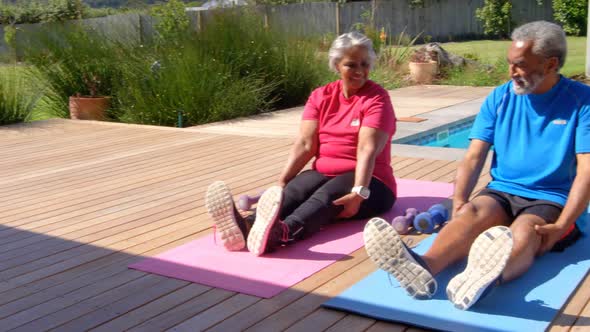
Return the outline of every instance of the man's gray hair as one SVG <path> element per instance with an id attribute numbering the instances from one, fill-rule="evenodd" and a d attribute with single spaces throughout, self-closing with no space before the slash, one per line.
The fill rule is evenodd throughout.
<path id="1" fill-rule="evenodd" d="M 347 51 L 357 46 L 363 47 L 368 50 L 370 68 L 371 69 L 376 58 L 375 52 L 373 48 L 372 41 L 364 35 L 358 32 L 350 32 L 341 35 L 334 40 L 329 51 L 329 66 L 332 71 L 337 72 L 337 65 L 344 56 Z"/>
<path id="2" fill-rule="evenodd" d="M 559 25 L 545 21 L 537 21 L 525 24 L 515 29 L 510 37 L 514 41 L 533 41 L 533 46 L 532 50 L 534 54 L 547 58 L 553 57 L 557 57 L 559 61 L 559 69 L 564 65 L 567 53 L 567 45 L 565 33 Z"/>

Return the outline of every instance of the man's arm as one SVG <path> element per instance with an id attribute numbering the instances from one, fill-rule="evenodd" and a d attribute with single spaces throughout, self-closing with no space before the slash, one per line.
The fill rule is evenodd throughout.
<path id="1" fill-rule="evenodd" d="M 542 236 L 543 240 L 538 253 L 541 254 L 549 250 L 554 246 L 588 206 L 590 198 L 590 153 L 585 153 L 581 154 L 577 154 L 577 165 L 576 176 L 573 183 L 565 205 L 559 217 L 555 223 L 542 226 L 536 226 L 537 232 Z"/>
<path id="2" fill-rule="evenodd" d="M 453 215 L 455 215 L 468 200 L 476 184 L 486 158 L 491 144 L 478 139 L 472 139 L 468 149 L 457 170 L 453 200 Z"/>

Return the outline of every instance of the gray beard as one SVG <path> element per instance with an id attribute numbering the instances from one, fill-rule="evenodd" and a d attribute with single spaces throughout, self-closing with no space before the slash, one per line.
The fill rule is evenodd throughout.
<path id="1" fill-rule="evenodd" d="M 545 77 L 541 74 L 532 74 L 530 80 L 520 80 L 525 83 L 523 87 L 519 86 L 513 82 L 513 91 L 518 95 L 524 95 L 532 93 L 542 82 L 544 78 Z"/>

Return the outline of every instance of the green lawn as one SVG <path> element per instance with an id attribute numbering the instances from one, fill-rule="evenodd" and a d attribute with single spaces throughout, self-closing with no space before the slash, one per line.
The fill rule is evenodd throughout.
<path id="1" fill-rule="evenodd" d="M 460 55 L 468 55 L 477 57 L 482 62 L 490 64 L 496 64 L 499 59 L 505 59 L 508 48 L 511 41 L 502 41 L 480 40 L 481 41 L 458 42 L 446 43 L 440 44 L 443 48 L 452 53 Z M 565 64 L 561 71 L 566 76 L 570 76 L 578 74 L 583 74 L 585 70 L 586 42 L 586 37 L 568 37 L 568 53 Z"/>

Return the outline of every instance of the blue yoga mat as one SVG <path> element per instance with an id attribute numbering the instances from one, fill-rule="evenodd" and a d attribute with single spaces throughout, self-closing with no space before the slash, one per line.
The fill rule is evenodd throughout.
<path id="1" fill-rule="evenodd" d="M 577 222 L 586 235 L 562 253 L 549 253 L 536 260 L 533 266 L 523 277 L 498 287 L 486 297 L 479 301 L 467 311 L 456 309 L 446 297 L 446 287 L 450 279 L 464 269 L 465 263 L 454 266 L 437 276 L 438 290 L 434 297 L 428 300 L 416 300 L 407 295 L 396 280 L 388 277 L 386 272 L 379 270 L 363 279 L 341 294 L 323 304 L 325 307 L 347 311 L 382 320 L 400 322 L 422 327 L 453 331 L 544 331 L 549 325 L 589 271 L 590 265 L 590 242 L 588 216 Z M 421 242 L 414 250 L 423 254 L 431 245 L 436 235 L 432 235 Z"/>

